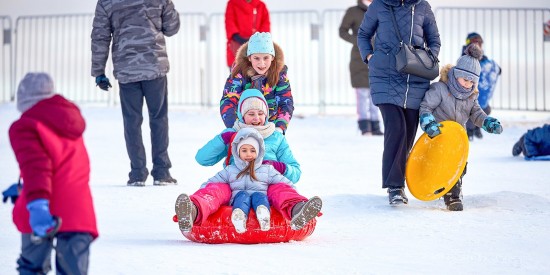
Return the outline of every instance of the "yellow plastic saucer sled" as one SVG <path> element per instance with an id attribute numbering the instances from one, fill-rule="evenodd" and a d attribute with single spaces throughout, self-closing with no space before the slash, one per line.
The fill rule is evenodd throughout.
<path id="1" fill-rule="evenodd" d="M 459 124 L 453 121 L 443 121 L 440 128 L 441 134 L 431 139 L 426 133 L 422 134 L 413 147 L 407 160 L 405 177 L 407 185 L 411 194 L 419 200 L 428 201 L 437 199 L 441 197 L 451 189 L 457 181 L 462 173 L 468 159 L 469 143 L 465 129 Z"/>

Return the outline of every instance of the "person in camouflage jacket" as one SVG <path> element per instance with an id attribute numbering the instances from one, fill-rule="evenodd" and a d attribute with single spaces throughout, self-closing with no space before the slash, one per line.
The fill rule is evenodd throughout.
<path id="1" fill-rule="evenodd" d="M 131 163 L 128 186 L 144 186 L 148 173 L 146 166 L 146 156 L 141 134 L 142 112 L 144 97 L 148 107 L 151 133 L 153 167 L 151 174 L 154 179 L 154 185 L 176 184 L 176 180 L 171 177 L 169 170 L 171 164 L 168 154 L 168 121 L 167 82 L 166 75 L 170 69 L 166 49 L 165 36 L 172 36 L 178 32 L 180 25 L 179 15 L 171 0 L 144 0 L 140 1 L 126 0 L 99 0 L 96 7 L 91 36 L 92 64 L 91 75 L 96 78 L 96 84 L 102 89 L 106 91 L 111 87 L 110 81 L 105 75 L 105 67 L 109 53 L 109 48 L 112 41 L 112 57 L 114 69 L 114 76 L 118 80 L 120 89 L 120 98 L 124 123 L 124 132 L 127 150 Z"/>

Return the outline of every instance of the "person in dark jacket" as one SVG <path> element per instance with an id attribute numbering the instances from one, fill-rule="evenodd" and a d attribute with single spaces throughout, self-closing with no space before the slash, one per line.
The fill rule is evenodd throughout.
<path id="1" fill-rule="evenodd" d="M 90 177 L 90 162 L 83 138 L 85 122 L 77 106 L 60 95 L 54 94 L 54 83 L 47 73 L 28 73 L 19 84 L 17 94 L 17 108 L 22 114 L 20 118 L 12 124 L 9 130 L 10 141 L 18 163 L 23 181 L 23 187 L 13 209 L 13 221 L 22 235 L 22 251 L 17 261 L 19 274 L 45 274 L 51 270 L 51 255 L 55 238 L 56 264 L 57 274 L 87 274 L 90 244 L 98 235 L 92 197 L 89 185 Z"/>
<path id="2" fill-rule="evenodd" d="M 110 81 L 105 75 L 105 68 L 109 53 L 109 48 L 112 40 L 112 56 L 115 78 L 119 81 L 120 93 L 120 101 L 122 110 L 124 126 L 124 135 L 131 168 L 129 175 L 128 186 L 144 186 L 149 173 L 147 166 L 145 149 L 143 144 L 141 127 L 143 120 L 142 110 L 144 101 L 147 105 L 151 135 L 152 158 L 153 166 L 151 173 L 154 179 L 153 185 L 159 186 L 177 184 L 176 180 L 171 177 L 169 170 L 172 166 L 168 153 L 169 138 L 168 131 L 168 105 L 167 74 L 169 70 L 169 64 L 166 48 L 165 36 L 173 36 L 178 32 L 180 25 L 179 15 L 171 0 L 150 0 L 144 1 L 122 0 L 98 0 L 96 8 L 91 37 L 92 62 L 91 75 L 95 77 L 97 86 L 106 91 L 111 87 Z"/>
<path id="3" fill-rule="evenodd" d="M 382 187 L 388 190 L 390 204 L 408 203 L 404 190 L 404 179 L 406 159 L 409 152 L 412 147 L 418 126 L 420 103 L 429 87 L 430 80 L 412 75 L 401 73 L 396 70 L 395 56 L 399 48 L 400 43 L 391 17 L 393 9 L 400 34 L 405 43 L 415 46 L 427 45 L 435 56 L 438 56 L 441 44 L 438 30 L 433 12 L 428 2 L 423 0 L 375 0 L 369 7 L 365 15 L 358 32 L 358 45 L 362 60 L 369 65 L 369 77 L 372 100 L 380 109 L 384 125 L 384 148 L 382 162 Z M 375 35 L 374 46 L 371 42 Z"/>
<path id="4" fill-rule="evenodd" d="M 513 156 L 519 156 L 522 152 L 526 160 L 550 160 L 550 124 L 544 124 L 543 126 L 539 127 L 529 130 L 514 144 L 512 152 Z"/>
<path id="5" fill-rule="evenodd" d="M 383 135 L 380 129 L 379 118 L 379 109 L 372 102 L 370 94 L 370 88 L 368 76 L 368 66 L 362 61 L 357 44 L 357 33 L 365 13 L 372 0 L 358 0 L 356 6 L 348 8 L 343 18 L 339 28 L 339 34 L 342 39 L 352 44 L 351 55 L 349 66 L 352 87 L 355 88 L 357 104 L 358 124 L 359 129 L 363 135 L 373 134 L 374 135 Z"/>

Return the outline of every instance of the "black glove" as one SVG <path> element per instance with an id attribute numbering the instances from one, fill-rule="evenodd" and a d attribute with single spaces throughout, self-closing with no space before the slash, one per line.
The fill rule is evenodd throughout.
<path id="1" fill-rule="evenodd" d="M 112 87 L 108 78 L 103 74 L 96 77 L 96 86 L 97 86 L 101 87 L 99 88 L 105 91 L 109 91 L 107 90 Z"/>
<path id="2" fill-rule="evenodd" d="M 234 34 L 232 37 L 232 39 L 242 45 L 243 44 L 249 40 L 242 37 L 238 34 Z"/>

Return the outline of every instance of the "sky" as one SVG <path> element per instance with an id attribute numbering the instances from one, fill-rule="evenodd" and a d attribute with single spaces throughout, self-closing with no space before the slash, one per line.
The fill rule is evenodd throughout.
<path id="1" fill-rule="evenodd" d="M 154 187 L 150 177 L 143 188 L 125 186 L 129 165 L 124 143 L 121 112 L 118 107 L 103 107 L 80 105 L 87 124 L 85 139 L 91 161 L 91 185 L 100 236 L 91 246 L 89 274 L 386 274 L 393 272 L 410 274 L 550 274 L 550 263 L 548 259 L 550 216 L 549 162 L 526 161 L 511 155 L 512 146 L 527 129 L 550 121 L 550 113 L 494 111 L 492 115 L 502 121 L 504 132 L 500 135 L 484 134 L 483 139 L 476 139 L 470 145 L 468 171 L 463 181 L 464 212 L 447 212 L 442 200 L 420 201 L 408 193 L 410 204 L 396 207 L 389 206 L 386 192 L 381 187 L 381 157 L 383 146 L 383 137 L 361 136 L 356 128 L 356 119 L 352 107 L 338 114 L 320 116 L 297 107 L 286 136 L 289 144 L 302 169 L 302 177 L 296 185 L 298 192 L 307 197 L 320 196 L 323 201 L 323 210 L 312 235 L 300 242 L 249 245 L 231 244 L 211 245 L 191 242 L 182 236 L 172 219 L 176 197 L 181 193 L 193 193 L 206 180 L 222 168 L 221 163 L 211 167 L 201 167 L 194 160 L 195 152 L 210 139 L 223 130 L 223 124 L 216 109 L 194 110 L 172 106 L 169 112 L 171 173 L 179 181 L 177 186 Z M 13 103 L 2 103 L 0 109 L 0 189 L 5 189 L 18 178 L 18 168 L 8 140 L 7 131 L 10 124 L 20 116 Z M 12 204 L 0 204 L 0 274 L 14 274 L 20 247 L 20 236 L 11 220 Z M 149 148 L 148 128 L 143 126 L 145 145 Z"/>

